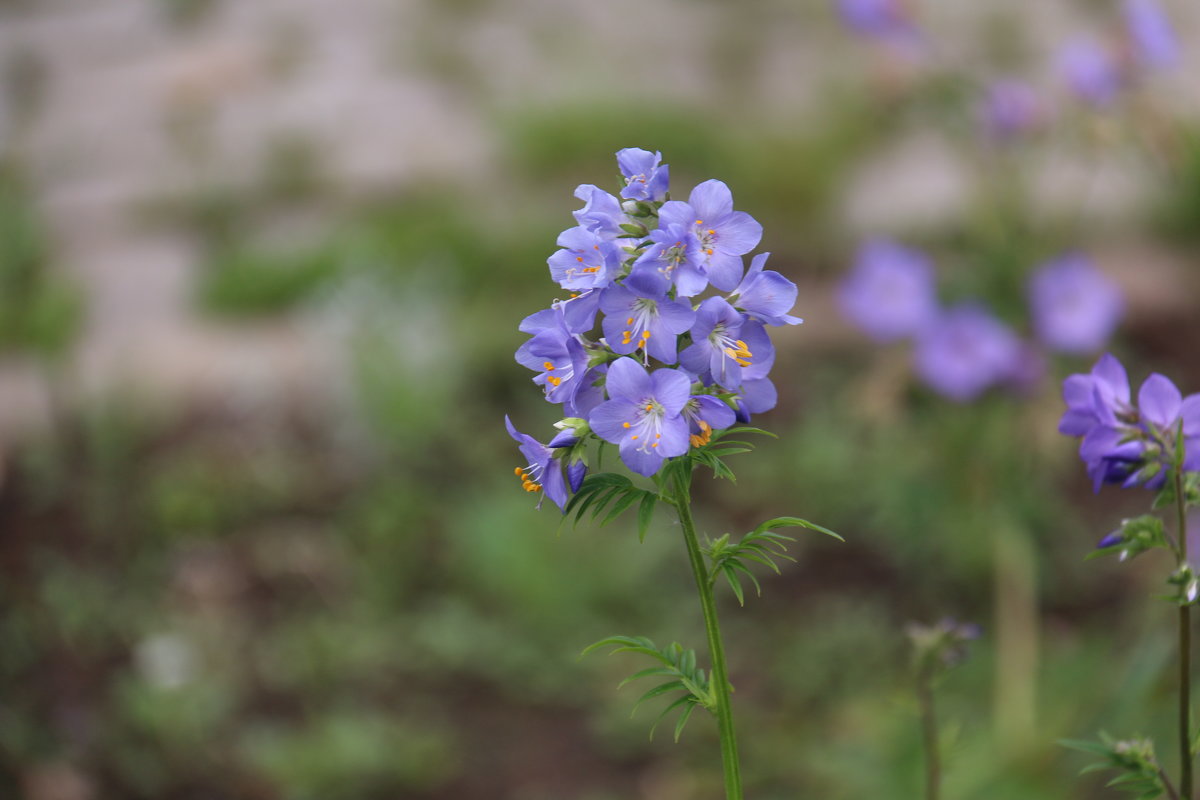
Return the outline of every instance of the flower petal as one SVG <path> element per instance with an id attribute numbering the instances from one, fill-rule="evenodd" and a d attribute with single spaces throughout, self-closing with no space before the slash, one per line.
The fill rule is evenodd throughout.
<path id="1" fill-rule="evenodd" d="M 1147 378 L 1139 390 L 1138 403 L 1142 417 L 1149 420 L 1161 429 L 1168 429 L 1175 425 L 1180 415 L 1182 397 L 1177 387 L 1166 377 L 1155 372 Z"/>
<path id="2" fill-rule="evenodd" d="M 679 415 L 690 396 L 691 380 L 682 372 L 672 369 L 664 368 L 655 371 L 651 376 L 653 387 L 653 396 L 665 409 L 669 417 L 675 417 Z"/>
<path id="3" fill-rule="evenodd" d="M 747 213 L 738 211 L 731 214 L 728 219 L 721 222 L 718 231 L 718 238 L 716 244 L 716 250 L 735 255 L 742 255 L 751 251 L 758 245 L 761 240 L 763 231 L 762 225 Z"/>
<path id="4" fill-rule="evenodd" d="M 636 402 L 651 395 L 652 389 L 652 382 L 646 371 L 638 362 L 631 358 L 620 358 L 610 364 L 606 382 L 607 393 L 610 399 L 622 398 Z"/>
<path id="5" fill-rule="evenodd" d="M 720 180 L 710 179 L 696 186 L 690 194 L 688 203 L 696 214 L 695 219 L 684 220 L 689 224 L 694 223 L 696 219 L 713 222 L 730 214 L 733 210 L 732 194 L 727 185 Z"/>
<path id="6" fill-rule="evenodd" d="M 1180 415 L 1183 421 L 1183 427 L 1184 435 L 1189 437 L 1196 436 L 1200 436 L 1200 393 L 1195 393 L 1182 400 Z"/>
<path id="7" fill-rule="evenodd" d="M 628 430 L 624 423 L 632 423 L 636 418 L 637 407 L 634 401 L 622 398 L 603 402 L 594 408 L 588 416 L 588 422 L 592 430 L 601 438 L 612 443 L 620 443 L 628 437 Z"/>
<path id="8" fill-rule="evenodd" d="M 652 450 L 645 450 L 640 447 L 638 442 L 627 437 L 620 442 L 619 451 L 621 459 L 629 469 L 638 474 L 649 477 L 658 471 L 664 459 L 662 455 L 657 453 L 657 448 Z"/>

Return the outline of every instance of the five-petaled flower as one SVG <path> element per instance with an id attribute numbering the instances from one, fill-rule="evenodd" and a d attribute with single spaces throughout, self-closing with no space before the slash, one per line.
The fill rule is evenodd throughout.
<path id="1" fill-rule="evenodd" d="M 604 440 L 618 445 L 621 460 L 634 472 L 648 477 L 658 471 L 665 458 L 683 455 L 689 448 L 688 423 L 682 412 L 689 399 L 691 382 L 685 373 L 675 369 L 663 368 L 650 373 L 633 359 L 622 357 L 611 363 L 607 374 L 606 389 L 610 399 L 593 409 L 588 419 L 593 431 Z"/>

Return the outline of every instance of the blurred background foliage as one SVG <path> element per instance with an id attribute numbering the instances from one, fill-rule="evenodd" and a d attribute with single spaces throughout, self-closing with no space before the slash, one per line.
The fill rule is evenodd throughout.
<path id="1" fill-rule="evenodd" d="M 615 189 L 614 151 L 630 145 L 663 151 L 678 198 L 701 179 L 720 177 L 761 224 L 773 267 L 799 283 L 802 325 L 777 337 L 779 408 L 758 420 L 781 437 L 734 461 L 737 484 L 700 479 L 694 495 L 702 531 L 739 533 L 772 516 L 798 513 L 841 532 L 845 544 L 812 535 L 793 549 L 799 563 L 764 581 L 764 597 L 723 603 L 748 797 L 914 798 L 921 783 L 920 740 L 904 624 L 951 616 L 983 625 L 971 658 L 939 686 L 949 797 L 1034 800 L 1109 796 L 1055 740 L 1109 732 L 1169 737 L 1172 698 L 1169 608 L 1153 599 L 1159 565 L 1081 561 L 1105 532 L 1149 501 L 1139 493 L 1091 492 L 1070 441 L 1056 434 L 1059 380 L 1092 360 L 1059 358 L 1024 395 L 995 393 L 963 406 L 938 397 L 912 379 L 904 347 L 875 347 L 837 317 L 832 291 L 862 237 L 889 233 L 934 252 L 945 298 L 981 297 L 1020 327 L 1029 269 L 1066 248 L 1085 248 L 1126 288 L 1130 311 L 1112 347 L 1139 377 L 1160 369 L 1188 392 L 1200 390 L 1196 231 L 1200 230 L 1200 149 L 1187 100 L 1155 86 L 1140 97 L 1174 133 L 1166 150 L 1139 139 L 1139 106 L 1089 113 L 1054 89 L 1048 35 L 1101 26 L 1113 3 L 1052 4 L 1045 30 L 1006 6 L 923 3 L 931 36 L 967 61 L 907 59 L 843 32 L 826 3 L 619 3 L 602 11 L 574 4 L 362 0 L 243 10 L 228 1 L 0 3 L 6 96 L 0 177 L 0 426 L 4 441 L 0 531 L 0 795 L 40 800 L 143 798 L 503 800 L 707 800 L 720 784 L 713 726 L 698 717 L 676 745 L 664 731 L 646 741 L 654 707 L 628 719 L 633 689 L 614 690 L 633 663 L 623 656 L 575 658 L 586 644 L 617 632 L 698 646 L 704 634 L 674 525 L 661 510 L 642 545 L 629 521 L 570 529 L 550 507 L 537 511 L 510 475 L 518 456 L 501 420 L 544 430 L 554 419 L 514 360 L 518 321 L 554 298 L 545 266 L 582 182 Z M 1036 72 L 1057 108 L 1051 131 L 1012 149 L 980 141 L 973 114 L 980 78 L 1002 68 Z M 130 106 L 124 80 L 163 69 L 176 76 Z M 1181 34 L 1196 42 L 1198 19 L 1175 2 Z M 1093 175 L 1053 178 L 1061 162 Z"/>

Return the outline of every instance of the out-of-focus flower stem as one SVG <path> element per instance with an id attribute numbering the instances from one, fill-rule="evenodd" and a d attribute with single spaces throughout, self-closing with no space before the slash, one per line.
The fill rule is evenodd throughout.
<path id="1" fill-rule="evenodd" d="M 1179 725 L 1181 772 L 1179 789 L 1181 798 L 1193 800 L 1193 760 L 1190 730 L 1190 604 L 1181 604 L 1179 610 L 1180 689 L 1179 704 Z M 1187 543 L 1186 497 L 1182 468 L 1177 467 L 1174 471 L 1178 532 L 1178 555 L 1180 568 L 1187 565 Z"/>
<path id="2" fill-rule="evenodd" d="M 710 683 L 716 703 L 715 713 L 719 732 L 726 796 L 726 800 L 743 800 L 737 745 L 732 713 L 730 688 L 722 641 L 717 618 L 713 590 L 697 536 L 690 508 L 690 487 L 691 475 L 690 470 L 681 471 L 675 487 L 674 502 L 681 523 L 683 534 L 702 607 L 712 666 Z"/>
<path id="3" fill-rule="evenodd" d="M 933 685 L 933 664 L 928 660 L 920 668 L 917 675 L 917 697 L 920 710 L 925 762 L 926 784 L 925 800 L 938 800 L 940 793 L 941 770 L 938 743 L 938 731 L 935 711 Z"/>

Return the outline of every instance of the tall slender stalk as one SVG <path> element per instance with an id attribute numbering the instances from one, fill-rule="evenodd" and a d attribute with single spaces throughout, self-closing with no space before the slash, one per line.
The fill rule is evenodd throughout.
<path id="1" fill-rule="evenodd" d="M 731 692 L 720 631 L 717 618 L 713 589 L 697 536 L 690 508 L 690 490 L 691 474 L 690 470 L 681 472 L 675 488 L 675 503 L 702 607 L 712 666 L 711 683 L 716 703 L 715 711 L 719 734 L 726 796 L 727 800 L 739 800 L 743 798 L 736 738 L 731 707 Z"/>
<path id="2" fill-rule="evenodd" d="M 938 735 L 932 683 L 933 677 L 931 665 L 925 664 L 919 669 L 917 677 L 917 695 L 920 711 L 925 762 L 926 784 L 925 800 L 938 800 L 940 793 L 941 767 L 938 745 Z"/>
<path id="3" fill-rule="evenodd" d="M 1190 731 L 1190 606 L 1185 604 L 1179 607 L 1179 663 L 1180 667 L 1179 714 L 1179 732 L 1181 765 L 1180 796 L 1185 800 L 1193 800 L 1193 762 Z M 1174 472 L 1177 513 L 1178 555 L 1180 568 L 1187 565 L 1187 536 L 1186 503 L 1182 468 L 1177 467 Z"/>

